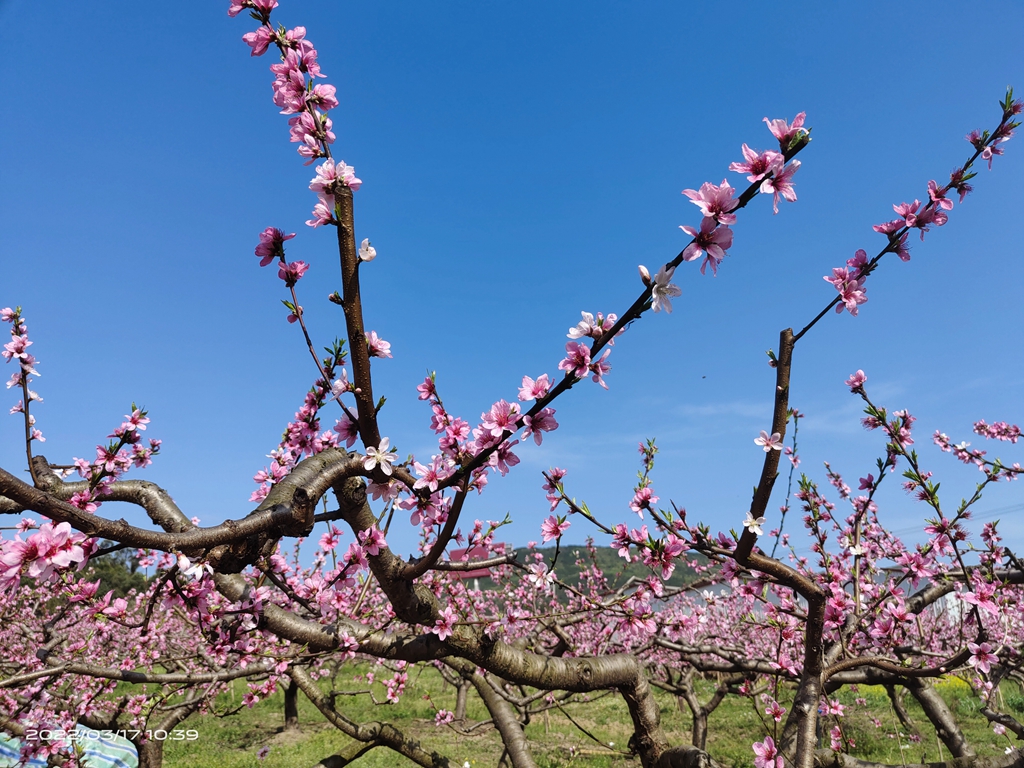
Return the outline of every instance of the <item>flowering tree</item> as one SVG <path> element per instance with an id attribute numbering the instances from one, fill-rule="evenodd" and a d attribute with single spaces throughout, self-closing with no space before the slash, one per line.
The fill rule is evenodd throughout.
<path id="1" fill-rule="evenodd" d="M 353 200 L 362 183 L 354 168 L 335 156 L 331 110 L 339 105 L 303 27 L 274 26 L 275 0 L 234 0 L 228 15 L 249 14 L 257 26 L 242 37 L 255 57 L 275 50 L 273 102 L 287 118 L 291 142 L 315 173 L 310 228 L 335 229 L 342 287 L 328 298 L 344 312 L 345 334 L 321 356 L 298 293 L 309 264 L 286 258 L 286 244 L 297 235 L 270 226 L 259 233 L 254 255 L 284 283 L 289 322 L 299 327 L 312 362 L 313 383 L 266 468 L 257 472 L 253 512 L 206 528 L 176 505 L 164 488 L 124 476 L 153 462 L 162 444 L 148 435 L 149 414 L 135 405 L 91 458 L 53 464 L 35 450 L 44 437 L 34 417 L 36 361 L 22 308 L 1 310 L 12 335 L 2 354 L 15 369 L 8 385 L 22 396 L 12 410 L 24 420 L 28 482 L 0 469 L 0 512 L 18 519 L 16 536 L 0 540 L 0 609 L 10 636 L 0 660 L 1 727 L 25 739 L 25 753 L 72 760 L 66 740 L 32 738 L 42 728 L 167 729 L 206 708 L 228 680 L 247 678 L 249 706 L 281 684 L 298 690 L 357 745 L 339 764 L 375 747 L 387 747 L 424 766 L 449 764 L 388 723 L 355 723 L 317 681 L 357 654 L 386 661 L 385 700 L 400 699 L 412 664 L 435 664 L 461 691 L 479 694 L 516 768 L 535 765 L 521 725 L 525 716 L 574 694 L 613 690 L 626 702 L 635 732 L 629 746 L 646 767 L 714 765 L 706 750 L 707 716 L 728 694 L 762 698 L 766 735 L 750 747 L 756 767 L 858 765 L 835 692 L 844 685 L 878 683 L 911 691 L 959 765 L 1019 765 L 1019 752 L 984 762 L 929 682 L 953 670 L 970 670 L 983 711 L 997 732 L 1024 736 L 1024 726 L 997 707 L 993 695 L 1001 679 L 1020 677 L 1022 625 L 1016 606 L 1024 570 L 990 523 L 972 545 L 965 523 L 988 484 L 1015 478 L 1020 469 L 936 433 L 935 444 L 984 474 L 975 494 L 950 509 L 914 449 L 913 415 L 874 403 L 861 370 L 845 383 L 865 405 L 865 426 L 880 433 L 883 455 L 854 493 L 838 473 L 828 474 L 845 514 L 808 478 L 800 477 L 796 494 L 815 556 L 799 558 L 783 529 L 791 498 L 771 531 L 768 508 L 783 455 L 795 471 L 798 413 L 789 402 L 793 358 L 799 341 L 835 312 L 856 315 L 868 299 L 866 284 L 889 254 L 909 260 L 908 238 L 947 225 L 956 195 L 963 204 L 979 164 L 990 166 L 1016 128 L 1022 105 L 1008 92 L 993 129 L 969 133 L 970 153 L 945 183 L 927 182 L 927 196 L 893 206 L 897 218 L 875 225 L 881 244 L 875 256 L 861 249 L 824 278 L 836 293 L 801 330 L 783 329 L 768 361 L 775 370 L 773 410 L 753 444 L 765 457 L 746 516 L 721 533 L 661 500 L 654 487 L 656 444 L 640 444 L 641 468 L 630 508 L 643 521 L 638 529 L 594 511 L 567 492 L 566 473 L 555 466 L 543 475 L 550 515 L 540 526 L 541 539 L 560 545 L 572 521 L 650 569 L 649 579 L 614 590 L 595 566 L 575 585 L 558 581 L 555 559 L 532 555 L 524 562 L 495 544 L 502 522 L 469 522 L 466 504 L 559 426 L 554 404 L 587 379 L 607 389 L 611 350 L 627 327 L 653 313 L 672 313 L 676 270 L 689 261 L 715 276 L 733 243 L 733 226 L 749 204 L 796 202 L 795 177 L 811 138 L 805 115 L 766 121 L 773 148 L 762 151 L 743 144 L 742 159 L 727 166 L 743 183 L 706 183 L 683 192 L 700 212 L 700 224 L 681 227 L 690 242 L 655 271 L 640 265 L 637 298 L 619 313 L 582 313 L 551 373 L 526 372 L 511 399 L 497 399 L 475 424 L 448 410 L 433 373 L 417 387 L 438 445 L 436 454 L 402 460 L 386 434 L 371 361 L 392 356 L 390 344 L 364 324 L 360 276 L 378 256 L 370 241 L 356 236 Z M 907 489 L 929 507 L 928 541 L 911 551 L 885 528 L 873 499 L 881 483 L 899 467 Z M 115 600 L 79 575 L 89 561 L 126 547 L 158 570 L 145 593 Z M 693 713 L 692 744 L 671 744 L 662 727 L 653 687 L 675 692 Z M 403 560 L 388 547 L 387 536 L 407 515 L 420 534 L 420 556 Z M 684 563 L 698 571 L 705 591 L 666 591 L 665 581 Z M 104 514 L 110 501 L 143 508 L 153 526 L 135 526 Z M 503 589 L 481 594 L 456 574 L 491 567 Z M 1018 426 L 978 421 L 974 431 L 987 439 L 1016 443 Z M 693 676 L 712 672 L 724 675 L 711 701 L 700 703 Z M 288 542 L 310 536 L 318 523 L 325 527 L 308 566 Z M 146 765 L 159 765 L 159 749 L 138 738 Z M 127 697 L 112 694 L 115 680 L 139 684 L 139 692 Z M 483 557 L 451 559 L 453 543 Z M 454 725 L 459 713 L 438 710 L 438 725 Z M 825 725 L 830 745 L 818 745 Z"/>

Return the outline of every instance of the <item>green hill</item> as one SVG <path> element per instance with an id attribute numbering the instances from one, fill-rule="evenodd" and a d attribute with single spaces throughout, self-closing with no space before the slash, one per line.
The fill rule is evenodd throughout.
<path id="1" fill-rule="evenodd" d="M 602 546 L 594 547 L 592 554 L 585 545 L 563 545 L 554 566 L 559 581 L 574 586 L 578 584 L 581 570 L 596 565 L 602 572 L 613 590 L 619 588 L 632 577 L 640 580 L 645 579 L 652 574 L 651 570 L 641 562 L 635 560 L 628 564 L 612 547 Z M 665 583 L 666 587 L 682 587 L 695 581 L 697 576 L 691 567 L 677 565 L 671 576 Z M 531 550 L 524 547 L 517 549 L 519 563 L 533 563 L 530 554 L 535 552 L 543 555 L 545 563 L 550 564 L 555 554 L 555 546 L 535 548 Z M 493 589 L 495 584 L 488 578 L 480 578 L 479 583 L 481 589 Z"/>

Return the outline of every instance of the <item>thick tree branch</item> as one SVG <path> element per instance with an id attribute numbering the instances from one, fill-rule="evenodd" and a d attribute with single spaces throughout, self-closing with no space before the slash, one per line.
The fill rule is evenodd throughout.
<path id="1" fill-rule="evenodd" d="M 352 722 L 337 712 L 327 696 L 322 692 L 306 670 L 296 667 L 291 667 L 286 674 L 296 683 L 306 696 L 329 722 L 350 737 L 360 742 L 387 747 L 425 768 L 453 768 L 454 764 L 447 757 L 435 752 L 428 752 L 419 746 L 418 742 L 405 736 L 399 729 L 389 723 L 374 722 L 359 724 Z"/>
<path id="2" fill-rule="evenodd" d="M 270 673 L 273 669 L 274 664 L 255 664 L 242 669 L 181 673 L 148 673 L 74 662 L 68 662 L 54 665 L 46 669 L 21 674 L 0 681 L 0 688 L 12 688 L 40 678 L 70 674 L 135 683 L 176 684 L 190 685 L 219 682 Z"/>
<path id="3" fill-rule="evenodd" d="M 780 440 L 784 440 L 789 414 L 789 394 L 792 357 L 795 344 L 792 329 L 788 328 L 780 333 L 780 350 L 776 362 L 776 387 L 774 399 L 774 409 L 771 432 L 780 434 Z M 768 450 L 765 455 L 761 475 L 751 503 L 750 516 L 755 519 L 764 516 L 778 472 L 780 450 Z M 745 528 L 737 545 L 736 552 L 737 561 L 743 563 L 753 548 L 757 538 L 751 528 Z"/>
<path id="4" fill-rule="evenodd" d="M 954 758 L 974 758 L 976 753 L 967 741 L 954 716 L 945 702 L 929 681 L 921 679 L 908 679 L 904 684 L 907 689 L 918 701 L 942 742 L 950 751 Z"/>
<path id="5" fill-rule="evenodd" d="M 470 681 L 480 697 L 492 718 L 494 723 L 502 738 L 503 745 L 514 768 L 537 768 L 522 726 L 509 702 L 497 695 L 493 687 L 483 676 L 476 672 L 475 666 L 462 660 L 451 659 L 447 663 L 456 669 Z"/>
<path id="6" fill-rule="evenodd" d="M 114 484 L 116 499 L 139 504 L 168 532 L 161 533 L 133 526 L 122 520 L 114 521 L 84 512 L 63 500 L 75 493 L 50 471 L 44 457 L 34 457 L 38 465 L 47 467 L 47 473 L 41 473 L 46 490 L 29 485 L 0 468 L 0 494 L 29 510 L 43 514 L 58 522 L 66 522 L 87 535 L 104 538 L 134 547 L 196 555 L 206 553 L 213 568 L 223 573 L 236 573 L 262 556 L 271 554 L 278 538 L 304 536 L 311 530 L 316 502 L 331 484 L 348 475 L 364 472 L 360 460 L 339 449 L 329 449 L 299 463 L 288 476 L 275 485 L 257 509 L 241 520 L 229 520 L 211 528 L 184 527 L 182 513 L 159 486 L 137 480 Z"/>
<path id="7" fill-rule="evenodd" d="M 337 184 L 335 192 L 335 212 L 342 281 L 342 305 L 345 317 L 353 377 L 354 396 L 356 400 L 359 433 L 365 446 L 378 446 L 381 440 L 377 424 L 376 411 L 373 395 L 369 352 L 363 322 L 359 276 L 360 261 L 355 244 L 353 197 L 352 190 L 344 184 Z"/>

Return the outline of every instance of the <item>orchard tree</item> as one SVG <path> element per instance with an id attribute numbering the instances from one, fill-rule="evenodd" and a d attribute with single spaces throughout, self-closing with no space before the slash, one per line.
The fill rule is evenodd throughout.
<path id="1" fill-rule="evenodd" d="M 857 251 L 824 276 L 829 295 L 799 329 L 784 328 L 769 353 L 773 404 L 748 448 L 764 457 L 746 513 L 712 527 L 655 491 L 656 442 L 643 442 L 628 520 L 575 497 L 565 470 L 552 466 L 542 477 L 547 506 L 539 537 L 556 545 L 551 561 L 532 551 L 523 556 L 498 545 L 503 521 L 472 520 L 472 503 L 561 426 L 555 408 L 576 386 L 608 386 L 612 351 L 681 299 L 676 270 L 696 267 L 709 280 L 722 267 L 747 206 L 770 205 L 775 214 L 797 200 L 797 173 L 812 142 L 806 115 L 770 120 L 727 168 L 733 178 L 683 190 L 695 207 L 681 250 L 663 263 L 639 267 L 634 300 L 614 313 L 583 311 L 548 371 L 529 371 L 475 420 L 448 408 L 441 377 L 431 372 L 416 388 L 438 448 L 429 456 L 401 456 L 389 436 L 385 399 L 374 387 L 374 361 L 392 357 L 391 344 L 365 323 L 361 278 L 379 255 L 370 240 L 357 234 L 353 201 L 363 182 L 336 151 L 337 90 L 327 81 L 305 28 L 279 24 L 274 0 L 234 0 L 227 13 L 255 20 L 243 38 L 255 58 L 272 52 L 273 103 L 287 118 L 290 140 L 312 171 L 309 228 L 337 236 L 338 289 L 326 297 L 344 313 L 342 338 L 325 344 L 302 308 L 317 298 L 299 295 L 309 264 L 285 255 L 295 234 L 269 225 L 259 233 L 254 256 L 282 282 L 288 319 L 303 337 L 313 382 L 266 467 L 257 472 L 252 511 L 206 527 L 174 502 L 168 489 L 126 476 L 159 458 L 149 413 L 134 404 L 91 457 L 44 457 L 40 452 L 38 366 L 24 310 L 13 303 L 0 314 L 11 330 L 2 355 L 13 368 L 8 387 L 20 396 L 11 411 L 23 419 L 27 480 L 0 469 L 0 509 L 17 533 L 0 541 L 0 728 L 24 739 L 24 754 L 73 765 L 70 739 L 40 739 L 39 731 L 134 728 L 144 766 L 161 764 L 159 736 L 196 711 L 217 711 L 216 695 L 233 679 L 248 681 L 242 706 L 251 706 L 281 686 L 302 694 L 355 744 L 348 752 L 323 758 L 322 765 L 343 765 L 376 746 L 390 749 L 423 766 L 454 765 L 450 756 L 426 749 L 390 722 L 355 723 L 320 678 L 336 679 L 352 658 L 377 659 L 385 671 L 363 694 L 399 701 L 413 665 L 433 665 L 460 691 L 456 710 L 437 709 L 437 726 L 460 728 L 468 694 L 480 696 L 514 768 L 536 765 L 522 723 L 575 696 L 608 690 L 623 699 L 634 729 L 628 748 L 646 768 L 715 765 L 707 746 L 708 716 L 728 695 L 751 698 L 763 714 L 764 738 L 749 745 L 756 767 L 860 765 L 836 691 L 867 682 L 910 691 L 959 768 L 1022 765 L 1021 752 L 1009 745 L 1003 757 L 980 757 L 931 682 L 953 672 L 966 674 L 995 735 L 1024 737 L 1024 726 L 997 704 L 1000 681 L 1022 679 L 1021 563 L 988 522 L 975 540 L 968 526 L 973 507 L 990 484 L 1016 479 L 1021 469 L 937 431 L 931 438 L 938 448 L 982 473 L 973 496 L 951 504 L 916 449 L 913 414 L 875 401 L 863 370 L 852 372 L 845 384 L 864 407 L 864 426 L 879 435 L 879 458 L 854 489 L 829 467 L 830 492 L 796 471 L 798 412 L 789 401 L 799 342 L 839 314 L 859 315 L 880 269 L 910 258 L 911 238 L 935 237 L 971 192 L 980 168 L 992 169 L 1018 125 L 1022 104 L 1008 91 L 988 129 L 970 132 L 966 154 L 947 179 L 930 181 L 875 228 L 877 246 Z M 649 577 L 615 588 L 595 561 L 581 556 L 581 578 L 566 584 L 556 571 L 570 525 L 648 568 Z M 925 542 L 909 548 L 890 531 L 874 498 L 896 472 L 926 509 Z M 129 557 L 156 574 L 121 597 L 98 589 L 103 559 Z M 693 715 L 692 744 L 670 743 L 653 689 L 675 693 Z M 1015 444 L 1021 432 L 1013 423 L 977 421 L 974 432 L 987 440 Z M 419 554 L 403 559 L 387 543 L 398 527 L 409 524 L 418 532 Z M 135 525 L 107 513 L 113 501 L 137 506 L 152 524 Z M 481 592 L 458 574 L 489 567 L 501 589 Z M 689 589 L 665 588 L 675 569 L 686 566 L 700 577 Z M 788 486 L 779 514 L 769 508 L 772 497 L 787 462 Z M 718 679 L 712 699 L 701 702 L 696 679 Z M 812 556 L 802 556 L 793 541 L 810 537 Z M 304 556 L 298 541 L 317 542 Z"/>

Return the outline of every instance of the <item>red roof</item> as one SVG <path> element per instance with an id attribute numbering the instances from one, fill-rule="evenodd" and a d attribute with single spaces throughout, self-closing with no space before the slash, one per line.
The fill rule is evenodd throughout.
<path id="1" fill-rule="evenodd" d="M 469 549 L 456 549 L 450 551 L 450 561 L 454 563 L 464 562 L 467 552 L 469 560 L 486 560 L 505 551 L 504 543 L 494 545 L 495 553 L 483 546 L 475 546 Z M 452 576 L 461 580 L 490 577 L 491 573 L 489 568 L 479 568 L 470 570 L 459 570 L 451 571 Z"/>

